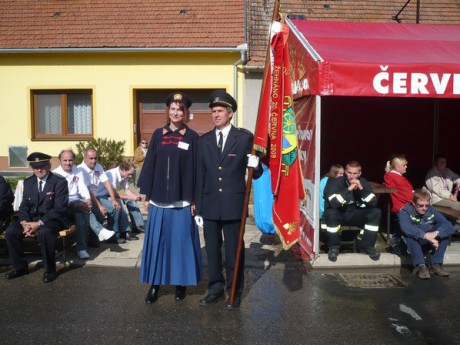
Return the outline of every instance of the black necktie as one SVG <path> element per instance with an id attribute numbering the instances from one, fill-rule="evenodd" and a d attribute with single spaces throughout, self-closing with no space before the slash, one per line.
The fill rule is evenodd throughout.
<path id="1" fill-rule="evenodd" d="M 44 181 L 40 180 L 39 185 L 39 192 L 42 193 L 43 189 L 43 182 Z"/>
<path id="2" fill-rule="evenodd" d="M 219 133 L 219 139 L 218 144 L 219 154 L 223 153 L 222 152 L 223 144 L 223 135 L 221 131 Z"/>

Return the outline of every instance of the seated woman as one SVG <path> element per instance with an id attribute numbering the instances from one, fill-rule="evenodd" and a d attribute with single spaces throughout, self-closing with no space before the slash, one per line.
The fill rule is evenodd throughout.
<path id="1" fill-rule="evenodd" d="M 391 213 L 396 214 L 403 208 L 406 204 L 411 202 L 413 197 L 413 187 L 409 181 L 403 176 L 406 172 L 407 168 L 407 161 L 404 155 L 395 155 L 391 160 L 387 162 L 385 169 L 386 172 L 384 176 L 384 185 L 390 188 L 398 190 L 396 192 L 391 194 L 392 206 Z"/>
<path id="2" fill-rule="evenodd" d="M 330 168 L 329 172 L 320 180 L 320 219 L 321 219 L 324 212 L 324 190 L 329 178 L 336 178 L 344 175 L 344 167 L 339 164 L 333 164 Z"/>

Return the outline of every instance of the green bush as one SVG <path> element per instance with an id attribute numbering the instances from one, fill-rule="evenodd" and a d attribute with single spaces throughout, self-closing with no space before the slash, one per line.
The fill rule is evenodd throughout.
<path id="1" fill-rule="evenodd" d="M 98 162 L 102 165 L 104 169 L 108 170 L 117 166 L 123 161 L 123 157 L 125 141 L 116 141 L 111 139 L 103 138 L 97 138 L 90 141 L 80 141 L 76 146 L 77 151 L 76 154 L 76 164 L 80 164 L 83 160 L 83 151 L 88 148 L 93 148 L 97 150 L 98 154 Z"/>
<path id="2" fill-rule="evenodd" d="M 19 180 L 24 180 L 24 179 L 29 176 L 14 176 L 16 177 L 9 176 L 5 176 L 5 179 L 10 185 L 13 190 L 13 192 L 16 188 Z"/>

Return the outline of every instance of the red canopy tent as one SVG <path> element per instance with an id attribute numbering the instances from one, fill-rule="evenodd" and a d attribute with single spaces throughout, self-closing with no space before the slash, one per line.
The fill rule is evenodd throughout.
<path id="1" fill-rule="evenodd" d="M 331 164 L 338 163 L 344 165 L 348 160 L 357 159 L 363 164 L 363 176 L 372 181 L 382 182 L 385 164 L 392 153 L 404 153 L 409 160 L 408 178 L 416 188 L 422 186 L 425 173 L 431 168 L 433 156 L 442 152 L 449 157 L 448 166 L 455 171 L 460 171 L 460 162 L 455 160 L 457 151 L 456 141 L 460 127 L 460 26 L 444 25 L 394 24 L 287 20 L 290 29 L 289 44 L 300 156 L 308 203 L 301 208 L 302 220 L 301 246 L 312 256 L 319 252 L 319 230 L 318 207 L 319 181 L 322 173 L 326 172 Z"/>

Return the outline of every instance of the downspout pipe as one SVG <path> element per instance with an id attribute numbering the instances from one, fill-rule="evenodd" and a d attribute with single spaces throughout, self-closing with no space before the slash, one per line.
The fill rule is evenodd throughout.
<path id="1" fill-rule="evenodd" d="M 234 86 L 233 93 L 235 100 L 238 105 L 238 65 L 247 63 L 247 43 L 245 43 L 240 45 L 236 48 L 239 48 L 241 56 L 239 60 L 236 61 L 233 65 L 233 84 Z M 236 112 L 233 117 L 233 123 L 236 127 L 238 124 L 238 117 L 237 112 Z"/>

